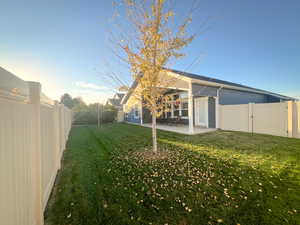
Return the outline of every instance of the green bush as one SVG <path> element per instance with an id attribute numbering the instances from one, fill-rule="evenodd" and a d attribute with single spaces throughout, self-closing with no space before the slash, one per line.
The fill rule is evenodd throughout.
<path id="1" fill-rule="evenodd" d="M 98 106 L 95 104 L 91 104 L 93 105 L 89 105 L 88 107 L 81 110 L 78 110 L 74 111 L 74 124 L 97 124 L 98 122 Z M 105 106 L 103 107 L 102 105 L 100 112 L 100 122 L 103 123 L 110 123 L 116 121 L 117 111 L 115 108 Z"/>

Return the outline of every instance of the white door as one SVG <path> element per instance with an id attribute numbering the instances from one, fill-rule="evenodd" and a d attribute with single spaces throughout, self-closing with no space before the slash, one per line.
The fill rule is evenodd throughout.
<path id="1" fill-rule="evenodd" d="M 195 125 L 198 126 L 203 126 L 208 127 L 208 97 L 200 97 L 195 99 Z"/>

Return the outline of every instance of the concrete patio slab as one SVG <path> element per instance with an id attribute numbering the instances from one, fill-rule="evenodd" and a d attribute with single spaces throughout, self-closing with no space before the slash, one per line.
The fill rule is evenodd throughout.
<path id="1" fill-rule="evenodd" d="M 187 125 L 171 125 L 157 124 L 157 129 L 173 132 L 190 135 L 193 135 L 205 133 L 216 131 L 218 129 L 213 128 L 209 128 L 197 127 L 194 128 L 194 132 L 193 134 L 189 133 L 189 126 Z M 146 123 L 148 124 L 142 124 L 142 126 L 151 128 L 152 126 L 153 125 Z"/>

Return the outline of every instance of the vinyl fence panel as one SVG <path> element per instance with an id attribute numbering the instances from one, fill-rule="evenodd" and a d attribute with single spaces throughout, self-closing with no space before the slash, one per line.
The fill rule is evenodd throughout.
<path id="1" fill-rule="evenodd" d="M 243 105 L 220 105 L 219 109 L 220 111 L 220 117 L 219 121 L 221 129 L 227 130 L 231 130 L 248 132 L 249 130 L 249 107 L 248 103 Z"/>
<path id="2" fill-rule="evenodd" d="M 253 104 L 253 103 L 241 105 L 219 105 L 219 112 L 220 128 L 224 130 L 228 130 L 250 132 L 256 133 L 267 134 L 278 136 L 291 137 L 300 138 L 300 102 L 288 101 L 290 102 L 271 103 L 267 103 Z"/>
<path id="3" fill-rule="evenodd" d="M 279 136 L 288 136 L 287 129 L 288 131 L 288 104 L 287 102 L 283 102 L 281 103 L 277 103 L 257 104 L 253 104 L 253 132 L 256 133 L 267 134 Z"/>
<path id="4" fill-rule="evenodd" d="M 43 211 L 46 205 L 54 183 L 57 172 L 60 167 L 60 161 L 68 136 L 72 122 L 72 112 L 65 107 L 51 100 L 41 93 L 41 87 L 39 83 L 33 82 L 25 82 L 12 74 L 1 68 L 0 69 L 0 224 L 11 225 L 43 225 Z"/>
<path id="5" fill-rule="evenodd" d="M 55 179 L 57 169 L 57 165 L 56 160 L 57 162 L 56 145 L 55 147 L 56 142 L 55 138 L 56 138 L 55 134 L 54 125 L 54 107 L 43 105 L 41 105 L 41 135 L 42 169 L 42 174 L 43 182 L 42 180 L 43 188 L 43 203 L 45 208 L 48 198 L 51 192 L 52 187 Z"/>
<path id="6" fill-rule="evenodd" d="M 31 136 L 33 131 L 32 126 L 32 110 L 31 105 L 24 103 L 16 102 L 5 99 L 0 99 L 0 173 L 0 213 L 1 223 L 8 225 L 13 225 L 22 224 L 26 225 L 33 224 L 37 224 L 36 221 L 40 213 L 36 207 L 33 199 L 35 199 L 35 192 L 34 194 L 36 179 L 35 172 L 34 153 L 33 144 Z"/>

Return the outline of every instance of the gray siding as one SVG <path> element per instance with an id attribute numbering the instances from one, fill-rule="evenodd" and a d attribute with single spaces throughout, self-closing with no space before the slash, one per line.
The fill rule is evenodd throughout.
<path id="1" fill-rule="evenodd" d="M 216 103 L 215 98 L 211 97 L 209 97 L 208 102 L 208 124 L 209 128 L 216 128 Z"/>
<path id="2" fill-rule="evenodd" d="M 235 90 L 227 89 L 221 89 L 219 93 L 219 103 L 223 105 L 241 104 L 256 103 L 264 103 L 268 102 L 268 99 L 266 95 L 262 94 L 247 92 Z"/>
<path id="3" fill-rule="evenodd" d="M 192 90 L 193 94 L 195 97 L 204 96 L 212 96 L 216 97 L 217 95 L 217 89 L 219 88 L 215 87 L 208 86 L 197 84 L 192 84 Z"/>
<path id="4" fill-rule="evenodd" d="M 220 96 L 219 103 L 224 105 L 237 104 L 259 103 L 263 103 L 280 102 L 280 99 L 276 97 L 270 95 L 264 94 L 255 93 L 246 91 L 235 90 L 233 89 L 222 88 L 219 93 Z M 192 92 L 195 98 L 196 97 L 203 96 L 216 97 L 217 93 L 218 87 L 214 87 L 198 84 L 192 84 Z"/>
<path id="5" fill-rule="evenodd" d="M 142 112 L 143 116 L 142 114 L 143 118 L 142 116 L 143 122 L 144 123 L 151 123 L 152 121 L 152 116 L 148 108 L 144 107 L 143 108 L 143 112 L 142 110 L 143 114 Z"/>

